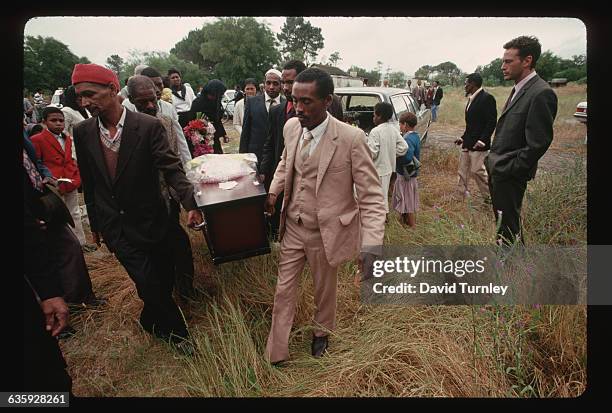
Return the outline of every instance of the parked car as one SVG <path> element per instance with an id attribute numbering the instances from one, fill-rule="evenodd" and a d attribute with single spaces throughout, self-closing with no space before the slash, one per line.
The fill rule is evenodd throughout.
<path id="1" fill-rule="evenodd" d="M 229 89 L 226 90 L 222 99 L 222 106 L 224 110 L 223 116 L 223 120 L 227 120 L 233 117 L 235 103 L 233 100 L 235 96 L 236 91 Z"/>
<path id="2" fill-rule="evenodd" d="M 587 102 L 585 101 L 586 102 L 581 102 L 577 104 L 576 112 L 574 113 L 574 117 L 578 120 L 583 123 L 587 123 Z"/>
<path id="3" fill-rule="evenodd" d="M 577 104 L 576 112 L 574 113 L 574 117 L 578 120 L 586 125 L 587 121 L 587 102 L 585 101 L 586 102 L 581 102 Z M 589 135 L 585 135 L 584 145 L 585 144 L 587 144 L 588 136 Z"/>
<path id="4" fill-rule="evenodd" d="M 407 111 L 414 113 L 417 117 L 417 125 L 415 129 L 419 134 L 421 138 L 421 143 L 426 142 L 431 121 L 431 111 L 423 106 L 419 108 L 415 98 L 410 91 L 406 89 L 383 87 L 344 87 L 335 89 L 335 93 L 341 98 L 342 108 L 344 112 L 345 121 L 354 124 L 363 130 L 368 134 L 374 126 L 373 120 L 374 106 L 380 102 L 386 102 L 391 104 L 394 112 L 392 118 L 396 123 L 399 131 L 399 118 L 401 114 Z"/>

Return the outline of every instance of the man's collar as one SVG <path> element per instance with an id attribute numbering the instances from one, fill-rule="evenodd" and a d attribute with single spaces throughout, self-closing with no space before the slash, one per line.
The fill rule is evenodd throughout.
<path id="1" fill-rule="evenodd" d="M 279 102 L 280 100 L 280 93 L 276 98 L 272 98 L 266 93 L 268 92 L 264 92 L 265 102 L 267 102 L 271 99 L 272 99 L 276 102 Z"/>
<path id="2" fill-rule="evenodd" d="M 482 85 L 480 88 L 479 88 L 469 96 L 470 100 L 473 100 L 483 89 Z"/>
<path id="3" fill-rule="evenodd" d="M 326 112 L 326 118 L 321 123 L 311 130 L 310 131 L 314 139 L 318 141 L 318 140 L 325 132 L 327 128 L 329 122 L 330 116 L 328 112 Z M 303 132 L 307 131 L 308 129 L 304 127 Z"/>
<path id="4" fill-rule="evenodd" d="M 125 122 L 126 112 L 127 114 L 127 109 L 126 107 L 122 105 L 122 114 L 119 120 L 115 126 L 118 128 L 123 126 Z M 99 121 L 100 126 L 106 130 L 108 129 L 108 128 L 104 126 L 102 119 L 100 117 L 100 123 Z"/>

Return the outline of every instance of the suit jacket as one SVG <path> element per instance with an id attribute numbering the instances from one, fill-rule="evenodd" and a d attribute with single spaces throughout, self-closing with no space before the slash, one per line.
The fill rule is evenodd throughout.
<path id="1" fill-rule="evenodd" d="M 253 97 L 246 97 L 245 103 L 243 123 L 243 127 L 240 140 L 239 153 L 255 153 L 260 164 L 262 161 L 263 148 L 268 135 L 268 118 L 269 114 L 265 105 L 265 95 L 261 94 Z M 281 100 L 279 106 L 285 104 L 286 100 L 281 94 Z"/>
<path id="2" fill-rule="evenodd" d="M 433 104 L 438 105 L 440 105 L 441 100 L 443 97 L 443 91 L 442 87 L 439 86 L 437 89 L 433 99 Z"/>
<path id="3" fill-rule="evenodd" d="M 280 161 L 284 148 L 283 130 L 286 120 L 287 101 L 282 103 L 271 108 L 269 114 L 267 138 L 263 148 L 262 159 L 260 165 L 260 173 L 265 174 L 266 176 L 266 180 L 271 182 L 271 177 L 273 176 L 277 166 Z"/>
<path id="4" fill-rule="evenodd" d="M 486 159 L 485 164 L 490 175 L 501 177 L 512 177 L 526 181 L 534 178 L 536 173 L 538 160 L 542 157 L 552 142 L 553 136 L 553 124 L 557 111 L 557 96 L 546 82 L 537 75 L 524 85 L 500 116 L 496 128 L 495 136 L 492 143 L 490 152 Z"/>
<path id="5" fill-rule="evenodd" d="M 110 250 L 115 251 L 114 245 L 122 235 L 129 243 L 147 250 L 162 240 L 168 229 L 168 213 L 160 191 L 160 183 L 158 171 L 162 172 L 166 181 L 177 193 L 186 210 L 192 210 L 197 207 L 193 195 L 193 187 L 186 177 L 180 160 L 170 149 L 165 129 L 157 118 L 144 114 L 127 111 L 122 133 L 115 179 L 111 181 L 104 158 L 99 135 L 99 118 L 95 117 L 86 120 L 77 125 L 74 130 L 76 147 L 83 184 L 84 195 L 92 231 L 101 232 Z"/>
<path id="6" fill-rule="evenodd" d="M 486 146 L 475 150 L 481 151 L 485 151 L 490 149 L 491 137 L 496 127 L 497 117 L 496 101 L 494 97 L 484 90 L 481 90 L 471 103 L 468 110 L 465 113 L 466 128 L 462 136 L 463 142 L 462 147 L 471 151 L 478 140 L 482 141 Z"/>
<path id="7" fill-rule="evenodd" d="M 316 204 L 312 206 L 316 212 L 326 256 L 330 265 L 335 266 L 358 255 L 361 240 L 361 246 L 379 246 L 383 244 L 385 217 L 384 200 L 380 182 L 367 145 L 364 132 L 360 129 L 341 122 L 330 116 L 327 128 L 318 145 L 322 145 L 315 190 Z M 294 173 L 294 163 L 299 145 L 302 128 L 297 117 L 286 121 L 283 132 L 285 147 L 270 188 L 270 193 L 278 194 L 284 190 L 279 236 L 283 237 L 288 205 L 291 201 Z M 353 188 L 354 184 L 356 191 L 356 197 Z"/>
<path id="8" fill-rule="evenodd" d="M 65 143 L 65 149 L 62 148 L 59 142 L 51 132 L 45 129 L 41 133 L 34 135 L 31 139 L 36 151 L 36 155 L 45 165 L 50 171 L 55 178 L 65 178 L 72 179 L 74 183 L 59 183 L 59 189 L 61 193 L 66 193 L 71 192 L 80 187 L 81 181 L 79 170 L 72 156 L 72 140 L 70 136 L 64 133 Z"/>

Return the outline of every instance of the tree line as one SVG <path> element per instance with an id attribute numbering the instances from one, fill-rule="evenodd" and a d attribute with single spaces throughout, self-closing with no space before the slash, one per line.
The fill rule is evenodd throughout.
<path id="1" fill-rule="evenodd" d="M 154 67 L 164 75 L 172 66 L 181 72 L 183 81 L 189 83 L 194 87 L 205 84 L 209 79 L 217 78 L 223 80 L 230 88 L 250 77 L 262 82 L 264 73 L 272 67 L 278 67 L 282 62 L 292 59 L 299 59 L 308 64 L 314 63 L 320 49 L 324 48 L 324 39 L 319 28 L 314 26 L 302 17 L 287 17 L 280 33 L 275 35 L 267 23 L 261 23 L 252 17 L 227 17 L 204 25 L 200 28 L 192 31 L 168 52 L 146 52 L 132 51 L 126 60 L 115 54 L 107 58 L 105 65 L 117 73 L 122 84 L 132 74 L 136 65 L 143 64 Z M 70 84 L 70 77 L 75 63 L 90 63 L 87 58 L 75 56 L 66 45 L 50 37 L 46 38 L 27 36 L 24 43 L 24 88 L 31 93 L 40 88 L 48 94 L 58 86 L 66 86 Z M 341 59 L 337 51 L 330 56 L 329 62 L 337 62 Z"/>
<path id="2" fill-rule="evenodd" d="M 122 84 L 130 76 L 137 65 L 144 64 L 154 67 L 164 75 L 172 66 L 180 71 L 184 82 L 190 83 L 194 88 L 214 78 L 221 79 L 230 88 L 250 77 L 262 83 L 264 74 L 270 67 L 279 67 L 285 60 L 300 59 L 308 65 L 317 62 L 318 53 L 324 46 L 324 38 L 320 30 L 302 17 L 287 17 L 280 33 L 274 34 L 268 24 L 258 22 L 254 17 L 229 17 L 222 18 L 191 31 L 168 52 L 146 52 L 132 51 L 126 59 L 114 54 L 107 58 L 105 65 L 117 73 Z M 74 55 L 66 45 L 51 37 L 27 36 L 24 43 L 24 88 L 29 94 L 41 88 L 47 95 L 60 86 L 70 85 L 70 77 L 75 63 L 90 63 L 87 58 Z M 586 82 L 586 55 L 580 55 L 567 59 L 561 58 L 546 50 L 537 62 L 537 72 L 548 82 L 554 78 L 566 78 L 570 81 Z M 432 81 L 437 79 L 442 85 L 462 86 L 466 74 L 455 63 L 449 61 L 434 65 L 423 65 L 414 73 L 414 78 Z M 367 78 L 369 85 L 380 85 L 386 78 L 390 86 L 405 87 L 409 76 L 401 71 L 393 71 L 388 66 L 383 71 L 383 62 L 377 61 L 373 70 L 351 65 L 347 72 L 355 72 L 358 77 Z M 501 58 L 496 58 L 487 65 L 477 66 L 475 71 L 482 74 L 485 86 L 505 85 L 501 69 Z M 342 59 L 337 51 L 327 57 L 322 57 L 318 63 L 336 66 Z"/>

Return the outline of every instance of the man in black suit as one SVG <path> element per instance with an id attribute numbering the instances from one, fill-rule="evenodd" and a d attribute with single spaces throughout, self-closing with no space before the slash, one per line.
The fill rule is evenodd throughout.
<path id="1" fill-rule="evenodd" d="M 293 106 L 292 89 L 295 78 L 300 73 L 307 68 L 302 61 L 296 60 L 291 60 L 284 65 L 281 75 L 282 91 L 286 98 L 285 102 L 271 109 L 269 116 L 269 132 L 263 150 L 260 172 L 263 176 L 266 190 L 268 190 L 284 149 L 283 129 L 286 121 L 295 116 L 295 109 Z M 270 232 L 273 238 L 277 236 L 280 223 L 280 212 L 282 205 L 282 196 L 277 197 L 277 203 L 274 214 L 270 218 Z"/>
<path id="2" fill-rule="evenodd" d="M 524 238 L 521 233 L 520 213 L 527 182 L 535 177 L 538 161 L 547 150 L 553 140 L 553 123 L 556 116 L 558 98 L 547 82 L 538 76 L 535 70 L 536 63 L 541 53 L 541 45 L 536 37 L 521 36 L 505 43 L 501 69 L 506 80 L 514 80 L 515 84 L 498 120 L 494 139 L 485 163 L 489 177 L 489 185 L 496 222 L 501 212 L 501 225 L 498 230 L 497 243 L 511 243 L 518 239 L 524 243 Z"/>
<path id="3" fill-rule="evenodd" d="M 258 163 L 261 164 L 262 160 L 263 148 L 268 135 L 268 118 L 270 107 L 285 104 L 285 98 L 280 95 L 281 85 L 281 72 L 275 69 L 270 69 L 265 75 L 265 91 L 262 95 L 246 98 L 244 112 L 242 134 L 241 132 L 239 151 L 241 153 L 254 153 L 257 157 Z"/>
<path id="4" fill-rule="evenodd" d="M 23 381 L 13 382 L 13 390 L 18 391 L 40 391 L 71 392 L 72 380 L 66 370 L 66 364 L 56 338 L 68 324 L 69 311 L 63 295 L 58 264 L 53 252 L 54 237 L 46 222 L 40 219 L 43 206 L 40 199 L 43 194 L 43 179 L 34 162 L 23 148 L 23 183 L 24 206 L 23 269 L 24 273 L 23 284 L 24 299 L 23 304 Z"/>
<path id="5" fill-rule="evenodd" d="M 202 223 L 202 217 L 195 203 L 192 184 L 187 180 L 179 158 L 170 149 L 165 130 L 160 121 L 149 115 L 127 111 L 118 100 L 119 85 L 115 73 L 96 64 L 76 64 L 72 76 L 72 82 L 84 108 L 88 109 L 93 116 L 74 128 L 74 137 L 92 234 L 99 246 L 101 232 L 110 251 L 114 253 L 136 285 L 137 293 L 144 303 L 139 322 L 145 330 L 165 340 L 170 340 L 182 350 L 190 352 L 189 344 L 185 340 L 189 335 L 186 324 L 171 294 L 174 282 L 171 235 L 171 224 L 161 192 L 158 171 L 162 172 L 168 185 L 174 189 L 188 213 L 188 227 Z"/>
<path id="6" fill-rule="evenodd" d="M 437 120 L 437 114 L 439 106 L 440 106 L 441 100 L 443 97 L 443 90 L 438 81 L 433 81 L 433 100 L 431 109 L 432 117 L 432 122 L 436 122 Z"/>
<path id="7" fill-rule="evenodd" d="M 459 162 L 459 169 L 458 194 L 461 199 L 468 194 L 468 186 L 470 178 L 474 179 L 484 200 L 489 200 L 488 178 L 484 164 L 484 159 L 490 147 L 491 137 L 496 126 L 497 116 L 496 99 L 482 88 L 482 76 L 476 72 L 466 76 L 465 85 L 466 96 L 469 96 L 465 112 L 466 129 L 462 136 L 455 141 L 456 145 L 461 145 L 462 150 Z"/>

